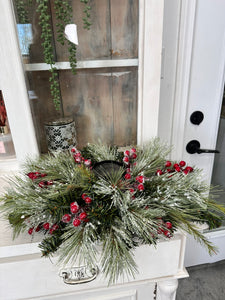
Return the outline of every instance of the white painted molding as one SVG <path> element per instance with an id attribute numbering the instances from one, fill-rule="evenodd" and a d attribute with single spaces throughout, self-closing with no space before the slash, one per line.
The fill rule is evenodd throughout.
<path id="1" fill-rule="evenodd" d="M 177 64 L 178 44 L 180 28 L 180 21 L 181 7 L 182 1 L 178 0 L 171 0 L 169 1 L 164 1 L 163 35 L 162 58 L 161 76 L 160 95 L 159 117 L 158 128 L 158 135 L 160 139 L 170 145 L 171 141 L 173 119 L 174 103 L 175 92 L 176 76 Z"/>
<path id="2" fill-rule="evenodd" d="M 192 52 L 193 44 L 193 40 L 195 24 L 196 0 L 183 0 L 181 8 L 180 25 L 179 44 L 178 48 L 177 67 L 177 71 L 175 91 L 173 120 L 172 131 L 171 144 L 175 146 L 172 153 L 172 159 L 177 159 L 182 158 L 183 153 L 184 149 L 184 140 L 186 116 L 187 110 L 189 91 L 189 85 L 191 69 Z"/>
<path id="3" fill-rule="evenodd" d="M 178 281 L 179 280 L 176 279 L 172 280 L 162 281 L 158 283 L 158 287 L 159 291 L 158 292 L 159 294 L 157 298 L 159 300 L 175 300 L 176 298 L 176 293 L 178 286 Z"/>
<path id="4" fill-rule="evenodd" d="M 7 260 L 8 258 L 17 257 L 21 256 L 28 255 L 40 254 L 41 252 L 39 246 L 38 248 L 39 243 L 25 243 L 27 244 L 23 244 L 17 245 L 0 247 L 0 259 L 5 259 Z"/>
<path id="5" fill-rule="evenodd" d="M 16 171 L 19 169 L 19 165 L 17 159 L 15 158 L 8 158 L 4 160 L 0 160 L 0 177 L 9 173 L 9 172 Z M 1 192 L 1 187 L 0 190 Z"/>
<path id="6" fill-rule="evenodd" d="M 36 155 L 39 153 L 30 109 L 27 91 L 19 46 L 17 36 L 14 14 L 11 0 L 0 0 L 0 9 L 1 13 L 0 24 L 0 41 L 1 39 L 0 48 L 0 64 L 1 68 L 0 77 L 0 87 L 2 91 L 5 102 L 12 136 L 16 153 L 17 161 L 22 162 L 28 154 L 31 155 Z"/>
<path id="7" fill-rule="evenodd" d="M 141 144 L 158 135 L 158 124 L 159 110 L 160 90 L 161 64 L 162 39 L 163 31 L 163 15 L 164 1 L 162 0 L 154 1 L 156 0 L 140 0 L 139 3 L 139 74 L 138 81 L 138 121 L 137 136 L 138 144 Z"/>
<path id="8" fill-rule="evenodd" d="M 116 60 L 95 60 L 79 61 L 78 60 L 76 69 L 87 69 L 96 68 L 125 67 L 137 67 L 138 65 L 138 59 L 118 59 Z M 45 63 L 34 63 L 32 64 L 25 64 L 25 70 L 28 71 L 45 71 L 50 69 L 50 65 L 49 65 Z M 57 63 L 53 66 L 57 69 L 60 70 L 64 70 L 71 69 L 70 63 L 68 62 L 55 62 Z"/>
<path id="9" fill-rule="evenodd" d="M 204 232 L 204 236 L 208 239 L 217 238 L 225 238 L 225 229 L 219 229 L 215 230 L 213 230 L 207 231 L 205 234 Z"/>

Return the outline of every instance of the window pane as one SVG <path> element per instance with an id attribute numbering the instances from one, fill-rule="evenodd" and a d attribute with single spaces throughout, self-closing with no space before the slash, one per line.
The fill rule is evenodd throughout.
<path id="1" fill-rule="evenodd" d="M 6 109 L 3 97 L 2 91 L 0 89 L 0 163 L 8 159 L 15 158 L 15 152 L 9 125 L 7 115 Z M 1 163 L 0 165 L 0 170 L 1 168 Z"/>
<path id="2" fill-rule="evenodd" d="M 91 20 L 92 24 L 90 30 L 83 29 L 84 4 L 77 0 L 72 0 L 73 12 L 73 16 L 71 22 L 77 24 L 79 46 L 77 46 L 77 59 L 81 60 L 137 58 L 138 54 L 138 0 L 106 0 L 90 1 L 91 9 Z M 20 6 L 15 5 L 20 43 L 23 56 L 29 55 L 28 63 L 39 63 L 44 61 L 43 56 L 43 51 L 41 45 L 41 31 L 39 23 L 39 14 L 37 11 L 37 5 L 35 0 L 30 0 L 34 3 L 26 8 L 27 17 L 25 22 L 29 24 L 20 24 L 25 21 L 21 16 Z M 54 1 L 51 0 L 49 10 L 52 10 L 52 28 L 54 35 L 54 41 L 56 49 L 56 54 L 57 61 L 68 61 L 68 57 L 67 50 L 56 41 L 57 37 L 56 18 L 54 11 Z M 14 0 L 15 4 L 22 1 Z"/>
<path id="3" fill-rule="evenodd" d="M 65 116 L 72 116 L 75 120 L 77 136 L 77 141 L 80 148 L 90 142 L 94 142 L 99 139 L 108 144 L 117 144 L 122 146 L 136 143 L 137 124 L 137 68 L 118 68 L 116 69 L 106 69 L 82 70 L 78 71 L 76 76 L 72 75 L 71 70 L 61 71 L 59 73 L 61 91 L 63 102 L 63 108 Z M 31 104 L 38 140 L 40 146 L 41 152 L 47 152 L 47 147 L 44 127 L 44 123 L 50 119 L 58 117 L 54 110 L 49 91 L 48 83 L 49 71 L 43 71 L 41 72 L 29 72 L 29 78 L 32 83 L 34 90 L 31 94 Z"/>
<path id="4" fill-rule="evenodd" d="M 56 112 L 52 99 L 49 80 L 50 76 L 50 71 L 32 71 L 26 72 L 27 84 L 33 118 L 40 151 L 45 154 L 49 149 L 46 140 L 46 122 L 62 117 L 73 117 L 75 121 L 78 147 L 82 147 L 89 142 L 95 142 L 99 140 L 109 144 L 115 144 L 122 146 L 136 143 L 137 127 L 137 67 L 107 68 L 85 69 L 78 70 L 76 75 L 72 74 L 71 70 L 60 70 L 56 76 L 60 85 L 61 109 Z M 73 20 L 78 26 L 78 35 L 79 45 L 77 49 L 77 60 L 122 59 L 137 58 L 138 54 L 138 0 L 106 0 L 90 1 L 92 25 L 90 31 L 83 29 L 83 16 L 84 4 L 77 0 L 72 0 L 73 12 Z M 36 0 L 26 0 L 33 2 L 33 6 L 25 7 L 27 15 L 26 22 L 32 19 L 32 24 L 18 24 L 18 30 L 21 52 L 25 64 L 43 62 L 43 50 L 41 46 L 41 33 L 38 16 Z M 56 42 L 56 17 L 53 0 L 50 0 L 48 8 L 51 16 L 54 38 L 52 42 L 55 47 L 55 58 L 59 61 L 68 61 L 68 52 Z M 18 6 L 21 1 L 14 0 L 18 22 L 24 21 Z"/>

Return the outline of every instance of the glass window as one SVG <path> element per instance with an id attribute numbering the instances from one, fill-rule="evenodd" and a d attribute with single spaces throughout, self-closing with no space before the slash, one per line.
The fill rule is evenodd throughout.
<path id="1" fill-rule="evenodd" d="M 6 109 L 5 103 L 3 97 L 2 91 L 0 89 L 0 163 L 6 160 L 7 159 L 11 159 L 15 158 L 15 152 L 9 125 Z"/>
<path id="2" fill-rule="evenodd" d="M 71 117 L 75 120 L 77 147 L 81 147 L 90 142 L 100 140 L 110 144 L 113 143 L 123 146 L 137 143 L 137 86 L 138 82 L 137 71 L 138 43 L 138 0 L 132 1 L 127 0 L 121 1 L 100 0 L 91 2 L 91 20 L 92 24 L 89 31 L 83 28 L 83 16 L 84 4 L 77 0 L 72 0 L 73 14 L 71 22 L 77 23 L 78 39 L 77 53 L 78 67 L 77 74 L 73 75 L 68 65 L 69 58 L 67 49 L 57 42 L 57 23 L 53 0 L 49 2 L 49 11 L 51 11 L 51 28 L 53 32 L 53 43 L 55 51 L 55 59 L 60 70 L 57 71 L 61 101 L 60 110 L 56 112 L 52 99 L 49 80 L 51 74 L 44 63 L 39 15 L 36 1 L 27 0 L 27 6 L 22 7 L 25 11 L 21 12 L 20 1 L 15 0 L 14 5 L 17 18 L 17 28 L 21 52 L 25 66 L 28 90 L 36 134 L 40 152 L 44 153 L 48 151 L 45 124 L 53 120 L 63 117 Z M 116 60 L 116 64 L 111 66 L 106 62 L 110 60 Z M 86 61 L 86 66 L 79 65 L 80 61 Z"/>

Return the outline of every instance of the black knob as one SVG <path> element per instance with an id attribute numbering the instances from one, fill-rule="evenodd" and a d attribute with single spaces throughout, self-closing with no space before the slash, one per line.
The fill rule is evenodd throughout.
<path id="1" fill-rule="evenodd" d="M 198 153 L 196 154 L 207 153 L 219 153 L 219 151 L 217 150 L 204 149 L 200 149 L 200 145 L 199 141 L 195 140 L 193 140 L 189 142 L 186 146 L 186 150 L 189 154 L 193 154 Z"/>
<path id="2" fill-rule="evenodd" d="M 195 125 L 199 125 L 203 120 L 204 118 L 204 114 L 200 111 L 196 111 L 192 113 L 190 117 L 190 119 L 191 123 Z"/>

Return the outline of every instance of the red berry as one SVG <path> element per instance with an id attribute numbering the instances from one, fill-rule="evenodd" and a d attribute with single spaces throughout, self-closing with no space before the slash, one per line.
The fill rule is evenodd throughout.
<path id="1" fill-rule="evenodd" d="M 51 234 L 59 228 L 60 227 L 56 224 L 54 224 L 51 228 L 49 232 Z"/>
<path id="2" fill-rule="evenodd" d="M 176 168 L 180 166 L 176 163 L 172 166 L 176 169 Z"/>
<path id="3" fill-rule="evenodd" d="M 75 157 L 75 161 L 76 163 L 80 163 L 81 161 L 81 157 Z"/>
<path id="4" fill-rule="evenodd" d="M 188 171 L 188 172 L 192 172 L 193 170 L 193 168 L 189 166 L 188 166 L 184 169 Z"/>
<path id="5" fill-rule="evenodd" d="M 82 220 L 86 219 L 87 215 L 86 212 L 82 212 L 79 216 L 80 220 Z"/>
<path id="6" fill-rule="evenodd" d="M 72 147 L 74 148 L 71 148 L 71 152 L 74 153 L 77 151 L 76 147 Z"/>
<path id="7" fill-rule="evenodd" d="M 134 148 L 133 148 L 129 151 L 132 153 L 136 153 L 136 149 Z"/>
<path id="8" fill-rule="evenodd" d="M 170 238 L 171 237 L 171 233 L 167 230 L 164 230 L 163 233 L 166 237 Z"/>
<path id="9" fill-rule="evenodd" d="M 40 225 L 38 225 L 35 230 L 35 232 L 39 232 L 41 229 Z"/>
<path id="10" fill-rule="evenodd" d="M 34 172 L 31 172 L 27 174 L 28 177 L 33 180 L 38 178 L 38 174 L 37 176 Z"/>
<path id="11" fill-rule="evenodd" d="M 165 166 L 166 167 L 170 167 L 172 165 L 171 161 L 166 161 Z"/>
<path id="12" fill-rule="evenodd" d="M 76 213 L 79 211 L 79 204 L 78 206 L 77 202 L 74 202 L 70 204 L 71 213 L 75 214 Z"/>
<path id="13" fill-rule="evenodd" d="M 131 171 L 130 167 L 129 169 L 128 167 L 126 170 L 127 173 L 130 173 Z"/>
<path id="14" fill-rule="evenodd" d="M 171 229 L 172 227 L 172 223 L 170 222 L 166 222 L 165 224 L 167 229 Z"/>
<path id="15" fill-rule="evenodd" d="M 129 156 L 130 155 L 130 151 L 129 150 L 125 150 L 124 153 L 125 156 Z"/>
<path id="16" fill-rule="evenodd" d="M 173 171 L 170 169 L 165 170 L 169 173 L 171 173 Z"/>
<path id="17" fill-rule="evenodd" d="M 140 182 L 138 183 L 143 183 L 144 181 L 144 177 L 142 176 L 137 176 L 136 179 L 136 181 Z"/>
<path id="18" fill-rule="evenodd" d="M 46 173 L 42 173 L 41 175 L 40 173 L 40 177 L 44 177 L 48 175 Z"/>
<path id="19" fill-rule="evenodd" d="M 71 219 L 71 215 L 69 214 L 65 214 L 62 218 L 62 222 L 67 223 L 69 223 Z"/>
<path id="20" fill-rule="evenodd" d="M 85 200 L 87 196 L 86 192 L 85 194 L 84 192 L 81 197 L 82 197 L 83 200 Z"/>
<path id="21" fill-rule="evenodd" d="M 44 225 L 43 223 L 43 227 L 45 230 L 49 230 L 50 224 L 49 223 L 45 223 Z"/>
<path id="22" fill-rule="evenodd" d="M 76 218 L 75 220 L 74 218 L 73 224 L 76 228 L 77 227 L 81 224 L 81 221 L 80 220 Z"/>
<path id="23" fill-rule="evenodd" d="M 46 187 L 46 182 L 44 181 L 41 181 L 41 183 L 40 181 L 38 185 L 40 185 L 38 186 L 42 188 Z"/>
<path id="24" fill-rule="evenodd" d="M 189 172 L 187 170 L 183 170 L 183 172 L 186 176 Z"/>
<path id="25" fill-rule="evenodd" d="M 129 163 L 129 157 L 127 156 L 126 155 L 123 159 L 123 160 L 125 163 Z"/>
<path id="26" fill-rule="evenodd" d="M 158 234 L 162 234 L 163 233 L 163 229 L 162 228 L 158 228 L 157 232 Z"/>
<path id="27" fill-rule="evenodd" d="M 84 163 L 88 168 L 91 164 L 91 160 L 89 159 L 85 159 L 84 162 Z"/>
<path id="28" fill-rule="evenodd" d="M 134 152 L 131 156 L 132 159 L 136 159 L 137 158 L 137 154 L 135 153 Z"/>
<path id="29" fill-rule="evenodd" d="M 89 204 L 93 201 L 92 200 L 90 197 L 86 197 L 85 199 L 85 203 L 88 204 Z"/>
<path id="30" fill-rule="evenodd" d="M 33 229 L 35 228 L 29 228 L 28 233 L 30 236 L 33 232 Z"/>
<path id="31" fill-rule="evenodd" d="M 162 170 L 157 170 L 156 173 L 158 175 L 162 175 L 163 174 Z"/>
<path id="32" fill-rule="evenodd" d="M 129 191 L 131 192 L 129 193 L 134 193 L 136 191 L 132 188 L 131 187 Z"/>
<path id="33" fill-rule="evenodd" d="M 127 180 L 131 179 L 131 174 L 127 173 L 126 175 L 125 173 L 125 179 Z"/>
<path id="34" fill-rule="evenodd" d="M 174 168 L 176 169 L 175 170 L 178 172 L 182 171 L 180 170 L 182 169 L 178 166 Z"/>
<path id="35" fill-rule="evenodd" d="M 52 180 L 48 180 L 50 181 L 47 181 L 47 185 L 53 185 L 53 181 Z"/>
<path id="36" fill-rule="evenodd" d="M 140 183 L 137 188 L 138 188 L 139 191 L 143 191 L 144 189 L 144 185 L 141 183 Z"/>
<path id="37" fill-rule="evenodd" d="M 184 161 L 180 161 L 179 164 L 180 167 L 184 167 L 186 164 L 186 162 Z"/>

